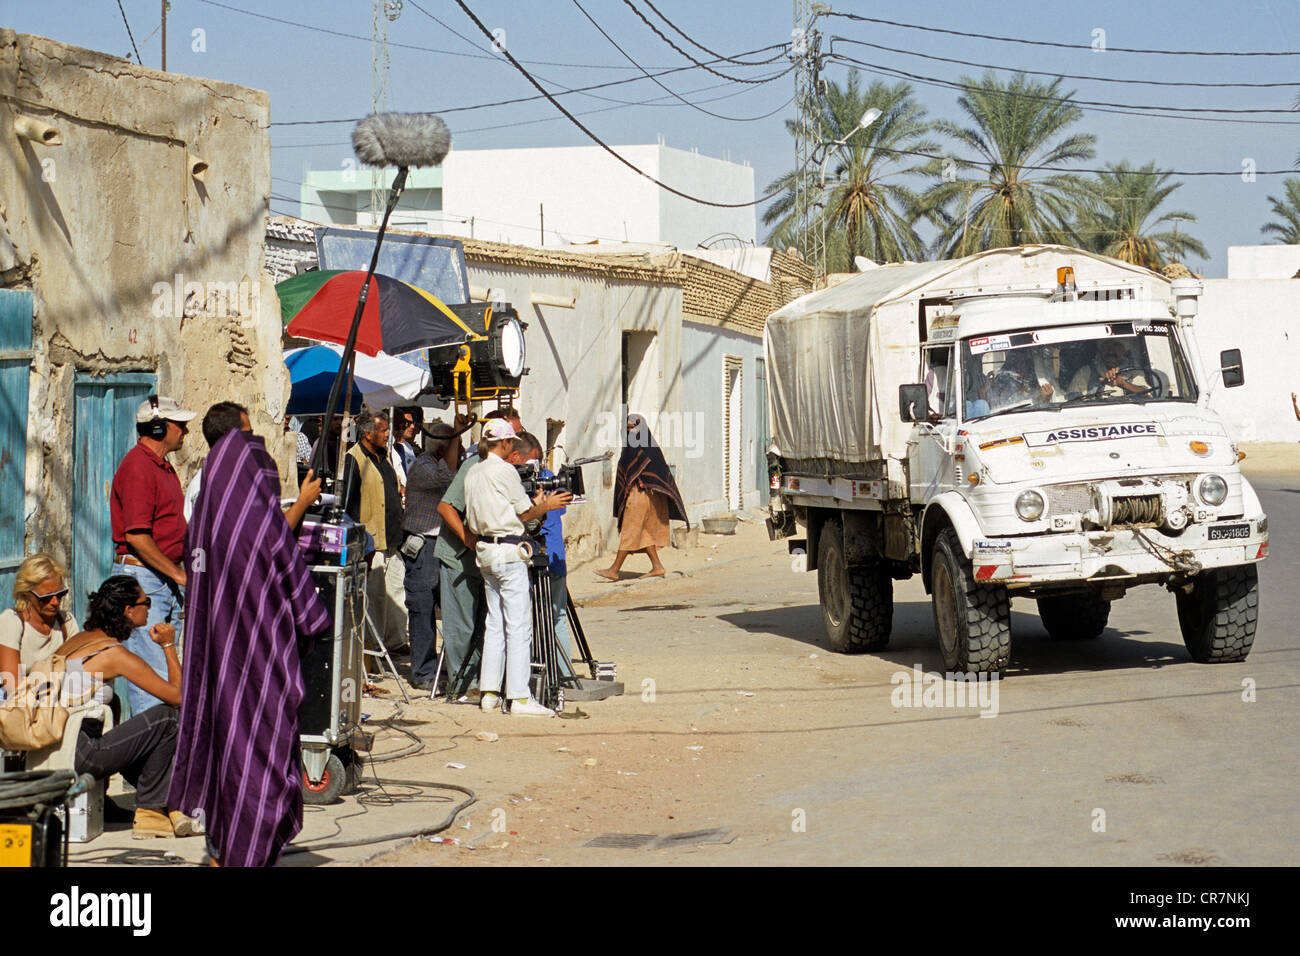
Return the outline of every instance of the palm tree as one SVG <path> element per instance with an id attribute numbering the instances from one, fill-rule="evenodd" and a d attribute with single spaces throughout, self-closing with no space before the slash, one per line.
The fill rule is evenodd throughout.
<path id="1" fill-rule="evenodd" d="M 780 190 L 780 196 L 763 212 L 763 225 L 773 226 L 767 241 L 776 247 L 800 246 L 795 195 L 802 178 L 811 195 L 818 195 L 825 174 L 824 205 L 815 228 L 825 227 L 828 272 L 852 270 L 853 256 L 866 256 L 878 262 L 923 258 L 925 247 L 914 228 L 917 194 L 901 182 L 882 182 L 887 177 L 922 174 L 926 162 L 907 154 L 934 151 L 938 145 L 926 139 L 930 128 L 908 82 L 891 85 L 878 80 L 863 89 L 859 72 L 851 70 L 843 87 L 831 81 L 806 133 L 809 140 L 823 144 L 811 169 L 789 171 L 769 186 L 767 191 Z M 874 108 L 881 115 L 863 129 L 860 123 L 865 114 Z M 787 120 L 787 130 L 794 136 L 799 132 L 798 120 Z"/>
<path id="2" fill-rule="evenodd" d="M 1135 170 L 1126 160 L 1117 164 L 1111 163 L 1095 179 L 1096 202 L 1081 213 L 1077 221 L 1077 230 L 1083 247 L 1149 269 L 1158 270 L 1170 261 L 1182 261 L 1188 251 L 1204 259 L 1210 258 L 1202 242 L 1187 234 L 1178 232 L 1177 221 L 1196 221 L 1196 217 L 1183 209 L 1160 213 L 1159 207 L 1182 183 L 1166 183 L 1172 173 L 1157 171 L 1153 162 Z M 1154 232 L 1160 225 L 1174 222 L 1173 231 Z"/>
<path id="3" fill-rule="evenodd" d="M 1272 212 L 1280 221 L 1269 222 L 1261 228 L 1261 232 L 1276 238 L 1279 243 L 1288 244 L 1300 244 L 1300 178 L 1287 177 L 1283 182 L 1285 193 L 1284 200 L 1271 196 L 1267 197 L 1272 205 Z"/>
<path id="4" fill-rule="evenodd" d="M 1066 131 L 1083 116 L 1081 110 L 1067 101 L 1073 93 L 1061 93 L 1061 78 L 1045 84 L 1017 73 L 1004 85 L 991 70 L 978 81 L 965 76 L 958 104 L 971 125 L 941 121 L 934 123 L 935 130 L 950 137 L 980 158 L 932 162 L 929 172 L 937 177 L 946 164 L 951 171 L 979 171 L 969 176 L 948 175 L 925 195 L 924 211 L 940 230 L 934 247 L 942 257 L 958 257 L 989 248 L 1040 242 L 1076 241 L 1072 224 L 1093 197 L 1091 183 L 1081 175 L 1027 167 L 1056 167 L 1064 163 L 1093 158 L 1095 136 Z"/>

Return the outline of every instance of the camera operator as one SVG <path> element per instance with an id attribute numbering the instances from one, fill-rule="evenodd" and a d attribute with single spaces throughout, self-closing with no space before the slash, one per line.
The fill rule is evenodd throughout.
<path id="1" fill-rule="evenodd" d="M 436 668 L 434 618 L 439 596 L 439 562 L 434 552 L 443 520 L 437 509 L 444 494 L 453 481 L 460 462 L 461 446 L 451 426 L 439 423 L 427 431 L 422 453 L 413 460 L 407 474 L 406 495 L 403 523 L 405 538 L 401 550 L 405 564 L 405 592 L 409 623 L 411 687 L 424 691 L 432 691 Z"/>
<path id="2" fill-rule="evenodd" d="M 488 421 L 478 448 L 479 462 L 465 474 L 466 524 L 473 538 L 477 563 L 484 581 L 486 613 L 480 680 L 482 710 L 490 711 L 501 705 L 500 691 L 503 676 L 512 715 L 554 716 L 554 712 L 533 700 L 529 692 L 532 635 L 528 567 L 523 524 L 567 505 L 573 497 L 566 493 L 539 493 L 531 504 L 523 489 L 518 472 L 508 458 L 517 458 L 515 430 L 503 419 Z"/>
<path id="3" fill-rule="evenodd" d="M 567 569 L 562 520 L 567 508 L 558 508 L 547 513 L 541 524 L 540 535 L 547 552 L 549 566 L 552 615 L 556 636 L 563 653 L 562 672 L 571 675 L 572 671 L 570 659 L 570 639 L 566 609 L 567 605 Z M 542 461 L 542 448 L 537 438 L 529 432 L 521 432 L 518 437 L 517 445 L 522 451 L 524 462 Z M 540 469 L 542 479 L 554 478 L 554 474 L 543 464 Z"/>

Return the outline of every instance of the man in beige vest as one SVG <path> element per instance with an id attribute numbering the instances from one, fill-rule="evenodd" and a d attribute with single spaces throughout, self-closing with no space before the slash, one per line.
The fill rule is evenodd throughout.
<path id="1" fill-rule="evenodd" d="M 375 551 L 367 583 L 368 598 L 371 617 L 386 646 L 391 650 L 407 645 L 407 621 L 404 584 L 405 566 L 399 553 L 402 542 L 402 503 L 396 474 L 388 459 L 387 446 L 390 428 L 388 416 L 384 413 L 363 409 L 358 421 L 360 439 L 345 455 L 345 510 L 353 519 L 362 523 L 374 539 Z"/>

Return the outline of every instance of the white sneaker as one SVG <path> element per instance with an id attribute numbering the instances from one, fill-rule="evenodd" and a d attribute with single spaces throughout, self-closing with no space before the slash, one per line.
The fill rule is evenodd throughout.
<path id="1" fill-rule="evenodd" d="M 509 713 L 515 716 L 555 716 L 555 712 L 531 698 L 512 700 Z"/>
<path id="2" fill-rule="evenodd" d="M 501 698 L 498 694 L 492 693 L 485 693 L 481 696 L 480 703 L 480 707 L 482 711 L 487 712 L 498 711 L 501 707 Z"/>

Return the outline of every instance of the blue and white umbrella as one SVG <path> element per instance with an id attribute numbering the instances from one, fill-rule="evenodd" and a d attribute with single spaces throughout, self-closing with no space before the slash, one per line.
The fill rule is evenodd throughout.
<path id="1" fill-rule="evenodd" d="M 447 403 L 419 394 L 429 383 L 428 371 L 381 352 L 373 357 L 357 352 L 351 395 L 347 397 L 347 408 L 354 415 L 364 405 L 376 409 L 399 405 L 417 404 L 445 408 Z M 291 415 L 323 415 L 334 378 L 338 371 L 343 347 L 334 343 L 290 350 L 285 353 L 285 363 L 290 373 L 291 393 L 286 412 Z"/>

